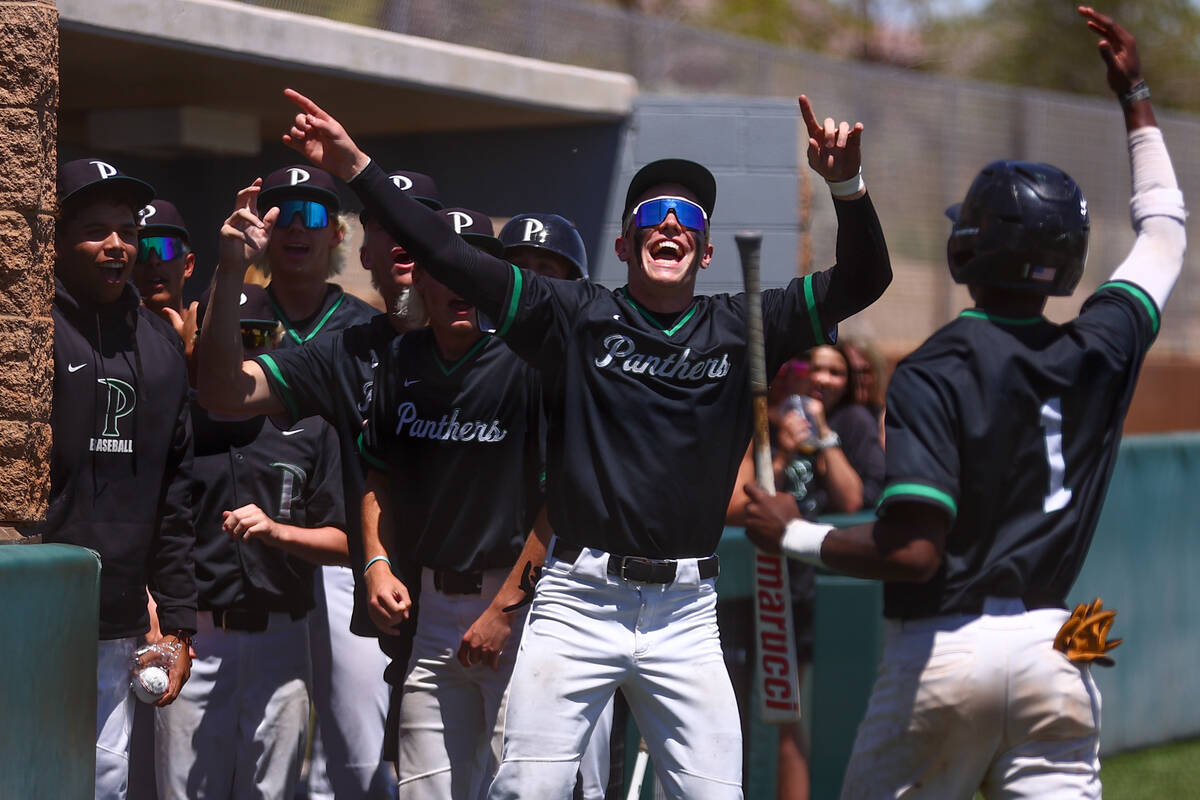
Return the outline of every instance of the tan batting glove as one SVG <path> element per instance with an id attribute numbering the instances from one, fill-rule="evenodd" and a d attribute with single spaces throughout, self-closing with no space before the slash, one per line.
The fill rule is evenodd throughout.
<path id="1" fill-rule="evenodd" d="M 1114 660 L 1106 655 L 1109 651 L 1121 644 L 1123 639 L 1108 641 L 1107 637 L 1115 618 L 1116 610 L 1102 610 L 1102 599 L 1098 597 L 1091 604 L 1078 604 L 1071 616 L 1060 629 L 1055 638 L 1054 647 L 1067 655 L 1068 659 L 1076 663 L 1094 663 L 1104 666 L 1113 666 Z"/>

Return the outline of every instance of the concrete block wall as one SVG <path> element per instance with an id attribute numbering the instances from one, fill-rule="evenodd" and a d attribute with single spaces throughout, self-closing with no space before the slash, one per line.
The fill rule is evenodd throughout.
<path id="1" fill-rule="evenodd" d="M 50 419 L 53 377 L 53 327 L 50 315 L 52 292 L 58 90 L 58 17 L 54 2 L 47 0 L 1 0 L 0 5 L 0 522 L 28 522 L 44 517 L 49 488 Z"/>
<path id="2" fill-rule="evenodd" d="M 626 266 L 616 258 L 612 244 L 619 234 L 625 191 L 636 170 L 650 161 L 667 157 L 687 158 L 706 165 L 717 179 L 717 197 L 712 222 L 713 261 L 696 283 L 698 293 L 741 292 L 743 283 L 733 233 L 746 228 L 763 232 L 762 286 L 781 286 L 796 275 L 800 238 L 800 186 L 804 177 L 798 171 L 797 133 L 801 124 L 794 100 L 643 95 L 636 99 L 634 113 L 625 130 L 618 169 L 614 170 L 599 252 L 591 254 L 601 283 L 615 287 L 626 283 Z"/>

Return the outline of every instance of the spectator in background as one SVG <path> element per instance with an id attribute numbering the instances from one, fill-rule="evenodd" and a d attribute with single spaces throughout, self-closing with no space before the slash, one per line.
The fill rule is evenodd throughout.
<path id="1" fill-rule="evenodd" d="M 841 340 L 839 344 L 840 348 L 849 361 L 855 387 L 853 397 L 854 402 L 867 408 L 877 420 L 881 445 L 884 443 L 883 423 L 885 408 L 887 365 L 884 358 L 870 341 L 864 340 Z"/>
<path id="2" fill-rule="evenodd" d="M 226 417 L 211 415 L 193 402 L 197 583 L 199 596 L 198 641 L 191 679 L 173 706 L 159 710 L 156 718 L 157 782 L 160 800 L 257 797 L 291 800 L 299 780 L 309 726 L 311 672 L 307 615 L 314 608 L 314 564 L 346 563 L 348 557 L 340 464 L 334 431 L 323 419 L 310 417 L 283 431 L 262 416 Z M 281 332 L 261 287 L 247 283 L 242 291 L 241 334 L 248 354 L 273 351 Z"/>
<path id="3" fill-rule="evenodd" d="M 129 281 L 139 245 L 137 212 L 153 199 L 153 188 L 99 159 L 81 159 L 61 165 L 58 174 L 59 217 L 55 235 L 54 359 L 55 363 L 50 505 L 46 521 L 35 530 L 46 541 L 80 545 L 96 550 L 101 560 L 97 681 L 96 798 L 124 798 L 127 792 L 129 740 L 135 700 L 129 689 L 133 654 L 150 627 L 147 588 L 157 605 L 163 643 L 176 654 L 159 707 L 172 703 L 189 677 L 190 665 L 188 646 L 196 624 L 196 593 L 192 555 L 194 537 L 190 504 L 192 455 L 186 368 L 176 336 L 164 321 L 141 306 Z"/>
<path id="4" fill-rule="evenodd" d="M 844 345 L 815 347 L 802 357 L 783 364 L 769 390 L 773 464 L 777 491 L 791 493 L 805 516 L 812 518 L 825 513 L 854 513 L 875 504 L 882 486 L 885 466 L 876 419 L 868 409 L 855 400 L 863 395 Z M 790 559 L 788 565 L 800 679 L 812 658 L 815 567 Z M 808 744 L 801 724 L 780 727 L 778 797 L 782 800 L 806 800 L 809 796 Z M 754 480 L 752 455 L 749 449 L 740 469 L 727 520 L 729 525 L 744 525 L 747 496 L 741 487 Z"/>

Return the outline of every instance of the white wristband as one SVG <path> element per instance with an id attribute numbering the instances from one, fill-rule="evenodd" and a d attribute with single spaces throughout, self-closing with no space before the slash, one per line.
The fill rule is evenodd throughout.
<path id="1" fill-rule="evenodd" d="M 834 182 L 826 181 L 832 195 L 836 198 L 845 198 L 856 194 L 861 191 L 865 190 L 865 183 L 862 176 L 861 166 L 858 173 L 850 179 Z"/>
<path id="2" fill-rule="evenodd" d="M 821 547 L 826 536 L 834 529 L 832 526 L 815 524 L 801 519 L 795 519 L 787 523 L 781 542 L 781 547 L 785 555 L 815 565 L 824 565 L 820 557 Z"/>

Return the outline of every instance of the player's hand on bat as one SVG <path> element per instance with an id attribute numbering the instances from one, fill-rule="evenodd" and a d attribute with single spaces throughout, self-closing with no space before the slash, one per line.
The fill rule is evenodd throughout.
<path id="1" fill-rule="evenodd" d="M 279 212 L 278 207 L 272 207 L 261 219 L 256 213 L 256 202 L 263 181 L 257 178 L 252 184 L 240 190 L 237 195 L 233 212 L 225 221 L 220 229 L 219 258 L 218 268 L 234 273 L 240 277 L 244 274 L 246 266 L 255 260 L 266 247 Z"/>
<path id="2" fill-rule="evenodd" d="M 302 154 L 312 163 L 347 182 L 369 164 L 369 157 L 360 150 L 341 124 L 313 101 L 293 89 L 285 89 L 283 94 L 300 108 L 289 131 L 281 137 L 284 143 Z"/>
<path id="3" fill-rule="evenodd" d="M 499 669 L 499 660 L 511 633 L 513 612 L 505 613 L 493 604 L 489 606 L 471 626 L 462 638 L 458 653 L 458 662 L 468 667 L 479 663 L 483 663 L 495 670 Z"/>
<path id="4" fill-rule="evenodd" d="M 1141 65 L 1134 36 L 1109 17 L 1088 6 L 1078 6 L 1078 12 L 1086 21 L 1087 27 L 1101 37 L 1097 43 L 1100 54 L 1107 66 L 1107 80 L 1110 87 L 1117 94 L 1123 93 L 1142 80 Z"/>
<path id="5" fill-rule="evenodd" d="M 368 612 L 372 621 L 381 632 L 391 635 L 400 634 L 399 626 L 408 618 L 412 604 L 407 587 L 391 571 L 390 565 L 382 561 L 376 561 L 364 574 L 368 600 Z"/>
<path id="6" fill-rule="evenodd" d="M 745 483 L 745 490 L 749 499 L 745 507 L 745 521 L 746 535 L 757 547 L 765 552 L 775 554 L 780 553 L 782 538 L 788 522 L 799 517 L 800 513 L 795 498 L 785 491 L 772 496 L 755 483 Z"/>
<path id="7" fill-rule="evenodd" d="M 255 504 L 248 504 L 232 511 L 222 511 L 223 520 L 222 528 L 231 538 L 247 540 L 258 539 L 269 545 L 277 545 L 279 538 L 279 525 Z"/>
<path id="8" fill-rule="evenodd" d="M 861 169 L 861 137 L 864 127 L 860 121 L 852 125 L 844 121 L 838 123 L 832 118 L 826 118 L 823 124 L 819 123 L 808 98 L 801 94 L 799 101 L 802 117 L 808 133 L 808 146 L 807 153 L 810 166 L 828 182 L 837 182 L 852 179 Z"/>

